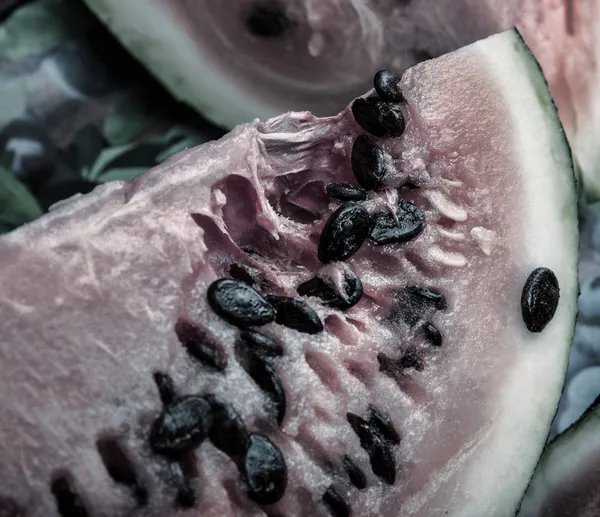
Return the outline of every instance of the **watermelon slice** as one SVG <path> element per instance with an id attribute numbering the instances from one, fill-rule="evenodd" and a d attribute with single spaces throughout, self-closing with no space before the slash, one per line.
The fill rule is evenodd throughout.
<path id="1" fill-rule="evenodd" d="M 370 87 L 368 78 L 381 68 L 389 68 L 400 74 L 415 63 L 437 56 L 516 25 L 542 66 L 563 123 L 583 172 L 588 192 L 593 198 L 600 198 L 600 98 L 599 92 L 600 70 L 596 63 L 600 61 L 600 4 L 595 0 L 356 0 L 341 3 L 328 0 L 238 0 L 234 3 L 211 0 L 85 0 L 133 54 L 145 64 L 177 98 L 186 101 L 217 124 L 229 128 L 257 117 L 265 119 L 287 110 L 310 110 L 319 116 L 332 115 L 340 111 L 351 97 L 357 96 Z"/>
<path id="2" fill-rule="evenodd" d="M 554 440 L 545 451 L 525 495 L 518 517 L 593 517 L 600 514 L 600 495 L 597 487 L 600 480 L 600 403 L 598 399 L 577 422 Z"/>
<path id="3" fill-rule="evenodd" d="M 34 517 L 168 515 L 191 506 L 204 515 L 292 516 L 403 515 L 506 516 L 514 513 L 544 445 L 561 391 L 576 314 L 578 241 L 575 185 L 570 152 L 541 71 L 517 31 L 512 30 L 407 70 L 399 84 L 394 76 L 379 77 L 377 87 L 332 118 L 318 118 L 304 111 L 240 126 L 220 140 L 181 153 L 129 183 L 113 182 L 59 204 L 46 216 L 0 238 L 1 388 L 0 501 L 14 513 Z"/>

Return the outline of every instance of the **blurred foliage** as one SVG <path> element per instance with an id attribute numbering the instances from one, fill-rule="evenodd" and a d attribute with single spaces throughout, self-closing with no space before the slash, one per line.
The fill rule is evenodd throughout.
<path id="1" fill-rule="evenodd" d="M 175 101 L 120 45 L 80 0 L 32 0 L 11 12 L 0 26 L 0 80 L 4 86 L 0 102 L 0 233 L 9 231 L 40 216 L 56 202 L 78 193 L 87 193 L 100 183 L 118 180 L 129 181 L 177 152 L 221 136 L 223 131 L 211 125 L 192 110 Z"/>

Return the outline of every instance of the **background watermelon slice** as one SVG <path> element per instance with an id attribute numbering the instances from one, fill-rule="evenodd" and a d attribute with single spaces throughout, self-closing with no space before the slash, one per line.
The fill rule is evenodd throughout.
<path id="1" fill-rule="evenodd" d="M 576 423 L 555 439 L 545 451 L 536 469 L 535 474 L 523 500 L 518 517 L 559 517 L 565 515 L 576 517 L 591 517 L 600 513 L 600 498 L 597 487 L 600 476 L 600 431 L 600 407 L 597 400 Z"/>
<path id="2" fill-rule="evenodd" d="M 380 68 L 389 68 L 400 73 L 413 64 L 439 55 L 516 25 L 542 66 L 563 123 L 583 171 L 588 192 L 594 198 L 600 197 L 600 157 L 597 143 L 600 138 L 599 54 L 600 7 L 595 0 L 370 0 L 335 1 L 331 0 L 239 0 L 233 4 L 216 0 L 85 0 L 133 54 L 145 64 L 177 98 L 186 101 L 218 125 L 229 128 L 257 117 L 263 120 L 289 110 L 310 110 L 318 115 L 334 115 L 346 105 L 347 99 L 359 95 L 370 87 L 369 79 Z"/>

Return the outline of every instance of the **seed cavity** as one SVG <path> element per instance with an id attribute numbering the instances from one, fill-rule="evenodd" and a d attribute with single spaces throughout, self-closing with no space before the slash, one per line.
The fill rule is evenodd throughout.
<path id="1" fill-rule="evenodd" d="M 354 101 L 351 107 L 352 112 L 357 123 L 366 131 L 374 136 L 383 137 L 398 137 L 402 135 L 406 126 L 404 117 L 401 110 L 397 104 L 387 102 L 375 97 L 368 98 L 359 98 Z"/>
<path id="2" fill-rule="evenodd" d="M 346 260 L 356 253 L 359 249 L 368 235 L 370 227 L 370 217 L 367 211 L 361 204 L 350 202 L 343 205 L 332 214 L 326 223 L 321 234 L 320 239 L 318 253 L 318 258 L 324 264 L 335 261 L 341 261 Z"/>
<path id="3" fill-rule="evenodd" d="M 359 184 L 366 190 L 376 190 L 382 186 L 386 171 L 386 167 L 385 152 L 377 144 L 373 139 L 365 135 L 360 135 L 355 140 L 352 148 L 351 163 L 353 172 Z"/>
<path id="4" fill-rule="evenodd" d="M 423 332 L 426 339 L 431 345 L 438 347 L 442 346 L 443 339 L 440 331 L 430 322 L 424 322 L 423 327 Z"/>
<path id="5" fill-rule="evenodd" d="M 252 330 L 246 330 L 241 333 L 241 338 L 253 353 L 263 358 L 270 358 L 283 355 L 283 346 L 270 337 L 262 333 Z"/>
<path id="6" fill-rule="evenodd" d="M 390 485 L 394 484 L 396 476 L 396 471 L 395 458 L 391 446 L 395 444 L 388 440 L 380 431 L 377 424 L 371 418 L 368 422 L 359 416 L 352 413 L 347 413 L 347 419 L 356 435 L 358 436 L 362 448 L 366 451 L 369 456 L 371 467 L 374 474 Z"/>
<path id="7" fill-rule="evenodd" d="M 351 482 L 357 489 L 362 490 L 367 487 L 367 481 L 366 477 L 364 473 L 349 456 L 345 455 L 343 462 L 344 469 L 348 476 Z"/>
<path id="8" fill-rule="evenodd" d="M 234 279 L 245 283 L 250 286 L 254 286 L 255 280 L 247 268 L 241 265 L 234 263 L 232 263 L 229 268 L 229 275 Z"/>
<path id="9" fill-rule="evenodd" d="M 227 361 L 220 353 L 215 345 L 196 327 L 184 321 L 179 321 L 176 325 L 175 330 L 179 340 L 190 356 L 201 364 L 205 366 L 221 372 L 227 367 Z"/>
<path id="10" fill-rule="evenodd" d="M 113 437 L 106 437 L 98 440 L 96 444 L 98 452 L 109 475 L 115 483 L 125 486 L 131 492 L 137 503 L 138 507 L 144 507 L 148 505 L 149 499 L 148 491 L 136 473 L 135 468 L 129 457 L 122 448 L 118 440 Z"/>
<path id="11" fill-rule="evenodd" d="M 272 366 L 262 359 L 256 356 L 250 359 L 249 375 L 271 400 L 275 409 L 276 421 L 280 426 L 283 421 L 286 410 L 286 397 L 282 382 L 279 376 Z"/>
<path id="12" fill-rule="evenodd" d="M 305 302 L 301 300 L 289 297 L 277 296 L 271 296 L 267 298 L 276 308 L 276 316 L 275 320 L 277 323 L 301 332 L 311 334 L 316 334 L 322 332 L 324 328 L 323 324 L 317 313 Z"/>
<path id="13" fill-rule="evenodd" d="M 160 398 L 163 404 L 163 405 L 167 406 L 171 404 L 176 397 L 176 389 L 172 378 L 168 374 L 158 371 L 153 374 L 153 377 L 158 389 Z"/>
<path id="14" fill-rule="evenodd" d="M 378 245 L 406 242 L 416 237 L 423 231 L 425 224 L 425 216 L 421 209 L 409 201 L 404 200 L 400 200 L 396 212 L 397 222 L 392 213 L 386 212 L 379 212 L 374 215 L 372 227 L 369 234 L 369 238 Z"/>
<path id="15" fill-rule="evenodd" d="M 172 457 L 179 457 L 183 454 L 197 448 L 208 435 L 213 423 L 213 418 L 211 405 L 203 396 L 189 395 L 177 399 L 163 410 L 152 426 L 149 438 L 150 446 L 155 453 Z"/>
<path id="16" fill-rule="evenodd" d="M 558 280 L 552 270 L 544 267 L 539 267 L 530 274 L 523 288 L 521 299 L 522 318 L 528 330 L 537 333 L 542 331 L 552 319 L 556 311 L 560 296 Z"/>
<path id="17" fill-rule="evenodd" d="M 347 272 L 344 276 L 343 288 L 344 293 L 337 292 L 335 287 L 319 277 L 315 277 L 301 284 L 296 288 L 299 295 L 308 297 L 312 296 L 320 298 L 324 304 L 330 307 L 345 310 L 350 308 L 358 303 L 362 297 L 363 293 L 363 285 L 360 279 L 352 272 Z"/>
<path id="18" fill-rule="evenodd" d="M 242 475 L 248 487 L 248 497 L 262 506 L 276 503 L 282 498 L 287 487 L 287 467 L 283 455 L 276 445 L 265 436 L 257 434 L 251 434 L 249 438 L 249 446 L 242 464 Z"/>
<path id="19" fill-rule="evenodd" d="M 256 3 L 250 10 L 246 18 L 246 25 L 250 33 L 255 36 L 268 39 L 272 39 L 280 37 L 290 30 L 295 26 L 295 22 L 289 17 L 286 11 L 285 6 L 282 2 L 274 0 L 266 0 Z"/>
<path id="20" fill-rule="evenodd" d="M 364 188 L 341 183 L 333 183 L 326 186 L 326 193 L 330 198 L 345 201 L 365 201 L 367 196 Z"/>
<path id="21" fill-rule="evenodd" d="M 351 514 L 351 508 L 349 504 L 336 490 L 333 485 L 330 485 L 322 497 L 323 502 L 328 508 L 330 512 L 333 517 L 349 517 Z"/>
<path id="22" fill-rule="evenodd" d="M 219 397 L 211 394 L 206 396 L 212 408 L 213 422 L 209 435 L 211 442 L 218 448 L 231 457 L 238 457 L 244 454 L 248 446 L 248 433 L 241 417 L 229 403 Z"/>
<path id="23" fill-rule="evenodd" d="M 212 283 L 208 289 L 208 301 L 211 307 L 217 314 L 230 323 L 242 328 L 263 325 L 273 321 L 275 317 L 275 310 L 257 291 L 245 283 L 238 280 L 222 278 Z"/>
<path id="24" fill-rule="evenodd" d="M 401 77 L 397 74 L 389 70 L 379 70 L 374 77 L 374 87 L 377 94 L 382 100 L 389 102 L 404 102 L 404 96 L 400 86 Z"/>
<path id="25" fill-rule="evenodd" d="M 81 497 L 74 490 L 69 479 L 65 476 L 58 476 L 51 484 L 51 491 L 55 497 L 58 513 L 63 517 L 88 517 L 89 514 Z"/>

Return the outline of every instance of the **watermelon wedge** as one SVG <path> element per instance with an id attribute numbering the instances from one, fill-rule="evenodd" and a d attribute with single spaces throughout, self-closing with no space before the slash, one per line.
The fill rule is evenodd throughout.
<path id="1" fill-rule="evenodd" d="M 170 516 L 183 509 L 210 516 L 513 516 L 543 448 L 561 392 L 576 315 L 578 242 L 575 182 L 570 151 L 540 68 L 515 29 L 410 68 L 399 81 L 390 76 L 334 117 L 318 118 L 308 112 L 294 112 L 237 127 L 222 139 L 180 153 L 131 182 L 111 182 L 56 205 L 48 215 L 0 238 L 0 387 L 4 396 L 0 401 L 0 501 L 15 514 L 29 517 Z"/>

